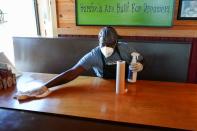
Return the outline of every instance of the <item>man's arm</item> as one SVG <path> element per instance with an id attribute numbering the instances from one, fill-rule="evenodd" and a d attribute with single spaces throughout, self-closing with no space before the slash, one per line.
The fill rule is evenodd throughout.
<path id="1" fill-rule="evenodd" d="M 48 88 L 55 86 L 61 85 L 71 81 L 78 77 L 79 75 L 85 71 L 86 71 L 86 69 L 79 65 L 77 65 L 72 68 L 62 73 L 55 77 L 39 88 L 32 89 L 24 92 L 19 91 L 14 97 L 15 98 L 19 100 L 24 100 L 30 98 L 40 98 L 45 97 L 51 93 L 51 92 Z"/>
<path id="2" fill-rule="evenodd" d="M 87 70 L 85 69 L 81 66 L 79 65 L 77 65 L 75 66 L 70 69 L 66 71 L 65 71 L 52 79 L 45 84 L 44 86 L 46 86 L 48 88 L 55 86 L 57 86 L 63 84 L 64 84 L 73 80 L 79 76 L 81 74 Z"/>
<path id="3" fill-rule="evenodd" d="M 31 89 L 24 92 L 22 91 L 18 91 L 14 98 L 19 99 L 17 100 L 22 100 L 30 98 L 40 98 L 48 96 L 52 91 L 52 90 L 47 89 L 56 86 L 58 86 L 64 84 L 73 80 L 83 73 L 84 72 L 91 68 L 92 59 L 93 57 L 91 53 L 88 53 L 82 58 L 81 59 L 75 66 L 68 70 L 64 72 L 53 78 L 47 82 L 42 86 L 38 88 Z"/>

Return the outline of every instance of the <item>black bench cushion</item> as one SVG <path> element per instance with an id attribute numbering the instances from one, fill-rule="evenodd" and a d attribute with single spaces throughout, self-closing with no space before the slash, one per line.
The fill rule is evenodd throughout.
<path id="1" fill-rule="evenodd" d="M 48 73 L 60 73 L 70 68 L 76 64 L 80 58 L 92 49 L 98 45 L 98 41 L 97 38 L 76 37 L 54 38 L 27 37 L 13 37 L 15 60 L 16 68 L 21 71 L 35 72 Z M 141 79 L 150 80 L 173 81 L 186 82 L 187 80 L 188 67 L 191 47 L 190 43 L 179 42 L 175 42 L 169 41 L 170 42 L 146 41 L 126 41 L 129 45 L 133 47 L 138 51 L 144 56 L 144 68 L 143 72 L 139 73 L 138 78 Z M 92 76 L 94 74 L 91 70 L 82 75 L 88 75 Z"/>

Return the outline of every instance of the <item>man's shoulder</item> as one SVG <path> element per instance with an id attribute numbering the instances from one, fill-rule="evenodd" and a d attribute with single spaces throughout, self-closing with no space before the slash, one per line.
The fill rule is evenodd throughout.
<path id="1" fill-rule="evenodd" d="M 126 42 L 118 42 L 118 50 L 119 48 L 120 52 L 129 53 L 130 54 L 132 52 L 136 51 L 135 48 L 134 48 Z"/>
<path id="2" fill-rule="evenodd" d="M 128 47 L 128 43 L 126 42 L 118 42 L 118 46 L 123 47 Z"/>
<path id="3" fill-rule="evenodd" d="M 94 62 L 95 64 L 97 60 L 98 62 L 99 56 L 99 49 L 100 48 L 96 47 L 94 48 L 82 57 L 78 63 L 80 64 L 78 65 L 84 65 L 82 66 L 86 68 L 84 69 L 89 69 L 92 64 L 93 66 Z"/>
<path id="4" fill-rule="evenodd" d="M 98 52 L 99 50 L 99 46 L 98 46 L 94 48 L 90 51 L 93 52 Z"/>
<path id="5" fill-rule="evenodd" d="M 99 46 L 98 46 L 94 48 L 93 48 L 90 52 L 85 55 L 87 59 L 88 58 L 93 57 L 95 57 L 93 58 L 98 57 L 99 53 Z"/>
<path id="6" fill-rule="evenodd" d="M 91 55 L 98 55 L 99 51 L 99 46 L 98 46 L 94 48 L 89 52 Z"/>
<path id="7" fill-rule="evenodd" d="M 125 42 L 118 42 L 118 48 L 121 49 L 126 49 L 131 48 L 127 45 L 129 44 Z"/>
<path id="8" fill-rule="evenodd" d="M 128 43 L 127 42 L 119 41 L 118 44 L 121 45 L 127 45 Z"/>

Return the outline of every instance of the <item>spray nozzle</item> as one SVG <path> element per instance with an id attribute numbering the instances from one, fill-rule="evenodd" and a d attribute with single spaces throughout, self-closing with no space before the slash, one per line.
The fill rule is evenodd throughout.
<path id="1" fill-rule="evenodd" d="M 140 54 L 136 52 L 132 52 L 134 53 L 131 53 L 132 58 L 132 62 L 130 63 L 136 63 Z"/>

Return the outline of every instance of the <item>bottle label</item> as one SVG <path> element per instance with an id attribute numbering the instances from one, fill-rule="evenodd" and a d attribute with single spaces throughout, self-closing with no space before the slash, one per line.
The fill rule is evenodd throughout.
<path id="1" fill-rule="evenodd" d="M 128 78 L 126 79 L 131 80 L 132 80 L 132 76 L 133 74 L 132 69 L 129 65 L 128 74 Z"/>

